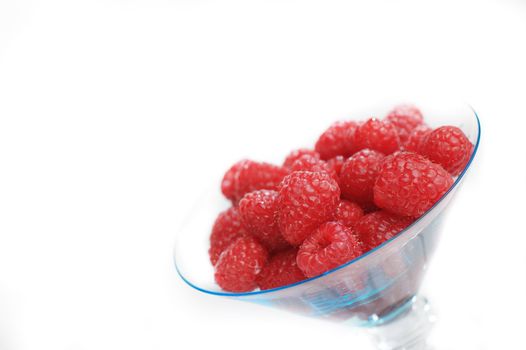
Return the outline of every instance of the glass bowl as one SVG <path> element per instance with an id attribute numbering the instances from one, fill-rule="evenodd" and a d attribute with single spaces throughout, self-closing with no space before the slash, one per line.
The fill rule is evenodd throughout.
<path id="1" fill-rule="evenodd" d="M 175 265 L 178 273 L 188 285 L 202 292 L 278 308 L 314 317 L 341 322 L 354 326 L 371 327 L 388 325 L 397 320 L 394 326 L 375 328 L 383 330 L 378 338 L 384 348 L 394 348 L 418 338 L 420 342 L 425 340 L 428 328 L 428 307 L 424 298 L 417 296 L 426 270 L 436 248 L 448 205 L 454 197 L 477 153 L 480 139 L 480 124 L 477 114 L 469 105 L 437 102 L 410 101 L 422 110 L 426 123 L 433 127 L 444 125 L 454 125 L 461 128 L 474 145 L 474 150 L 469 161 L 452 186 L 437 203 L 411 225 L 383 244 L 361 256 L 321 275 L 290 285 L 274 289 L 244 293 L 233 293 L 222 291 L 214 281 L 213 269 L 208 256 L 209 235 L 213 223 L 219 212 L 231 205 L 220 193 L 219 184 L 204 195 L 190 214 L 178 235 L 174 252 Z M 360 120 L 372 116 L 383 117 L 396 103 L 384 104 L 378 107 L 352 113 L 350 119 Z"/>

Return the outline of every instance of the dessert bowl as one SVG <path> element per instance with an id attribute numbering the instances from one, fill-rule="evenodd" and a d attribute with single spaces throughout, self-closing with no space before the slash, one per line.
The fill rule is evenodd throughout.
<path id="1" fill-rule="evenodd" d="M 293 284 L 273 289 L 243 293 L 224 292 L 214 281 L 213 269 L 207 253 L 210 230 L 218 212 L 227 208 L 230 203 L 222 197 L 219 190 L 209 191 L 189 215 L 177 237 L 174 253 L 175 266 L 179 275 L 188 285 L 202 292 L 278 308 L 313 317 L 325 319 L 361 327 L 373 327 L 379 344 L 384 348 L 423 348 L 429 328 L 428 306 L 424 297 L 417 296 L 424 276 L 438 243 L 442 225 L 448 206 L 461 184 L 477 153 L 480 139 L 480 123 L 476 112 L 469 106 L 464 104 L 424 103 L 420 101 L 412 101 L 422 110 L 428 124 L 432 127 L 451 125 L 458 126 L 475 146 L 467 164 L 448 191 L 424 214 L 409 226 L 387 241 L 357 258 L 318 276 Z M 387 109 L 378 108 L 372 115 L 381 117 L 386 114 Z M 363 117 L 364 113 L 356 112 L 357 118 Z"/>

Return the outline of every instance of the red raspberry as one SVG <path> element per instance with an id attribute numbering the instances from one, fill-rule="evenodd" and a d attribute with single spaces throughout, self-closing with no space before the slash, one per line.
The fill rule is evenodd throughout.
<path id="1" fill-rule="evenodd" d="M 453 183 L 451 175 L 439 165 L 432 162 L 420 155 L 409 152 L 400 152 L 386 158 L 382 165 L 374 186 L 374 201 L 377 206 L 399 215 L 406 216 L 418 217 L 430 208 L 445 193 L 446 193 Z"/>
<path id="2" fill-rule="evenodd" d="M 373 201 L 373 188 L 381 163 L 385 157 L 382 153 L 373 150 L 365 149 L 356 153 L 345 162 L 340 173 L 340 185 L 343 198 L 355 201 L 363 205 L 370 205 Z"/>
<path id="3" fill-rule="evenodd" d="M 470 158 L 473 148 L 472 144 L 462 131 L 461 129 L 453 126 L 443 126 L 432 131 L 426 138 L 422 147 L 422 153 L 432 161 L 441 165 L 454 176 L 458 175 L 463 170 Z"/>
<path id="4" fill-rule="evenodd" d="M 327 161 L 327 164 L 334 170 L 338 177 L 340 176 L 341 170 L 346 158 L 342 156 L 337 156 L 333 158 L 332 158 Z"/>
<path id="5" fill-rule="evenodd" d="M 358 123 L 351 121 L 341 121 L 333 124 L 320 136 L 315 145 L 315 149 L 320 155 L 322 159 L 327 160 L 339 155 L 347 157 L 354 153 L 356 149 L 354 142 L 354 135 L 355 131 L 358 126 Z"/>
<path id="6" fill-rule="evenodd" d="M 310 236 L 306 239 L 300 247 L 297 256 L 298 267 L 304 272 L 307 277 L 313 277 L 323 273 L 341 265 L 359 256 L 363 253 L 363 248 L 361 243 L 351 230 L 342 224 L 337 222 L 327 222 L 321 226 Z"/>
<path id="7" fill-rule="evenodd" d="M 399 136 L 401 144 L 404 144 L 408 139 L 411 133 L 415 128 L 423 123 L 423 117 L 421 111 L 417 107 L 409 105 L 398 105 L 386 116 L 386 120 L 393 124 L 396 128 Z"/>
<path id="8" fill-rule="evenodd" d="M 291 152 L 286 158 L 283 164 L 283 167 L 288 168 L 290 168 L 295 161 L 304 155 L 309 155 L 314 157 L 318 159 L 320 159 L 320 155 L 319 153 L 315 151 L 310 149 L 302 148 L 303 149 L 298 149 Z"/>
<path id="9" fill-rule="evenodd" d="M 231 167 L 224 176 L 221 187 L 224 195 L 236 204 L 246 193 L 261 189 L 276 190 L 283 177 L 287 175 L 288 171 L 284 168 L 266 163 L 256 162 L 249 160 L 242 160 Z"/>
<path id="10" fill-rule="evenodd" d="M 303 155 L 294 162 L 290 168 L 292 172 L 297 171 L 303 171 L 318 172 L 322 171 L 328 173 L 337 183 L 339 179 L 337 175 L 335 170 L 331 167 L 324 161 L 318 158 L 316 158 L 310 155 Z"/>
<path id="11" fill-rule="evenodd" d="M 247 230 L 261 242 L 270 252 L 286 248 L 288 244 L 282 236 L 277 223 L 276 215 L 278 207 L 278 192 L 271 190 L 258 190 L 246 194 L 239 202 L 239 212 L 243 223 Z"/>
<path id="12" fill-rule="evenodd" d="M 432 130 L 426 125 L 423 124 L 416 127 L 409 136 L 407 141 L 405 142 L 404 146 L 404 150 L 420 154 L 422 153 L 422 146 L 426 138 Z"/>
<path id="13" fill-rule="evenodd" d="M 247 292 L 257 288 L 256 278 L 268 259 L 268 254 L 265 248 L 254 238 L 249 236 L 239 238 L 230 245 L 221 255 L 215 267 L 215 280 L 222 289 L 233 292 Z"/>
<path id="14" fill-rule="evenodd" d="M 236 197 L 236 191 L 235 186 L 237 174 L 239 170 L 245 162 L 249 160 L 241 160 L 233 165 L 229 170 L 225 173 L 221 183 L 221 190 L 225 197 L 232 200 Z"/>
<path id="15" fill-rule="evenodd" d="M 241 220 L 238 209 L 236 207 L 232 207 L 227 210 L 220 213 L 215 221 L 211 232 L 209 254 L 212 264 L 215 265 L 220 255 L 235 239 L 248 234 Z"/>
<path id="16" fill-rule="evenodd" d="M 354 226 L 353 229 L 354 232 L 364 244 L 365 251 L 368 251 L 374 248 L 391 238 L 411 224 L 413 220 L 412 218 L 399 216 L 385 211 L 378 211 L 364 215 Z"/>
<path id="17" fill-rule="evenodd" d="M 257 278 L 257 283 L 260 289 L 263 290 L 271 289 L 299 282 L 307 278 L 298 267 L 296 261 L 297 249 L 292 248 L 287 250 L 277 253 L 271 257 L 266 265 L 262 269 Z"/>
<path id="18" fill-rule="evenodd" d="M 370 149 L 379 151 L 387 155 L 399 150 L 400 146 L 400 140 L 396 129 L 394 125 L 386 121 L 379 120 L 375 118 L 371 118 L 356 129 L 355 135 L 355 142 L 359 149 Z"/>
<path id="19" fill-rule="evenodd" d="M 300 171 L 291 173 L 283 180 L 279 194 L 278 224 L 285 239 L 291 244 L 296 246 L 302 243 L 305 238 L 311 233 L 321 224 L 332 219 L 339 202 L 340 192 L 338 185 L 334 179 L 328 174 L 324 172 L 308 172 Z"/>
<path id="20" fill-rule="evenodd" d="M 364 214 L 363 210 L 358 204 L 345 200 L 341 200 L 335 212 L 334 220 L 343 224 L 348 227 L 352 227 Z"/>

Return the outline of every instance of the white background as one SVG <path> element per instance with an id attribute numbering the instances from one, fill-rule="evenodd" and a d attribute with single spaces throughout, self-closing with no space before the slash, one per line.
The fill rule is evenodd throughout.
<path id="1" fill-rule="evenodd" d="M 176 230 L 198 194 L 215 183 L 218 175 L 232 162 L 245 155 L 262 160 L 280 160 L 302 138 L 316 136 L 315 121 L 339 119 L 355 107 L 404 93 L 451 94 L 470 102 L 480 114 L 484 131 L 479 156 L 450 212 L 445 233 L 425 286 L 442 319 L 436 332 L 445 331 L 443 341 L 453 343 L 455 337 L 475 348 L 506 349 L 525 347 L 521 315 L 526 309 L 526 266 L 524 218 L 526 179 L 524 132 L 526 125 L 526 2 L 517 0 L 483 1 L 363 1 L 257 0 L 253 1 L 159 0 L 20 1 L 0 0 L 0 346 L 1 350 L 52 349 L 168 349 L 203 347 L 236 349 L 281 347 L 366 349 L 363 337 L 346 328 L 253 305 L 220 299 L 192 291 L 176 275 L 171 258 Z M 469 348 L 456 345 L 444 349 Z"/>

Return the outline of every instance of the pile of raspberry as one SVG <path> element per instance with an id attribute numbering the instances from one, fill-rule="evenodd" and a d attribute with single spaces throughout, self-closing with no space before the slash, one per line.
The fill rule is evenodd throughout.
<path id="1" fill-rule="evenodd" d="M 347 121 L 333 123 L 318 139 L 313 149 L 292 150 L 281 166 L 249 160 L 242 160 L 233 165 L 225 174 L 221 184 L 222 194 L 232 202 L 232 206 L 217 217 L 211 232 L 209 255 L 215 270 L 215 280 L 224 291 L 247 292 L 257 288 L 264 290 L 291 284 L 319 275 L 356 258 L 394 236 L 423 214 L 446 193 L 469 160 L 474 147 L 459 127 L 445 126 L 433 129 L 425 124 L 421 111 L 413 105 L 396 106 L 384 119 L 372 118 L 363 122 Z"/>

